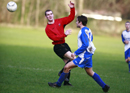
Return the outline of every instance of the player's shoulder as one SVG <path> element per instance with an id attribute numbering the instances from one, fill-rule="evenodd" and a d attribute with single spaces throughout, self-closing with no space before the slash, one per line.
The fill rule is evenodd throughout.
<path id="1" fill-rule="evenodd" d="M 84 27 L 84 29 L 89 30 L 91 28 L 87 27 Z"/>
<path id="2" fill-rule="evenodd" d="M 124 34 L 128 32 L 125 30 L 121 32 L 123 33 L 121 34 Z"/>
<path id="3" fill-rule="evenodd" d="M 47 24 L 45 28 L 45 32 L 47 30 L 48 24 Z"/>
<path id="4" fill-rule="evenodd" d="M 90 28 L 86 27 L 85 26 L 84 31 L 88 33 L 92 33 Z"/>
<path id="5" fill-rule="evenodd" d="M 63 17 L 55 19 L 55 21 L 61 21 L 66 17 Z"/>
<path id="6" fill-rule="evenodd" d="M 45 31 L 47 31 L 51 28 L 51 24 L 47 24 L 45 28 Z"/>
<path id="7" fill-rule="evenodd" d="M 48 22 L 45 28 L 46 31 L 48 28 Z"/>
<path id="8" fill-rule="evenodd" d="M 124 32 L 126 32 L 126 30 L 121 31 Z"/>
<path id="9" fill-rule="evenodd" d="M 63 18 L 59 18 L 55 19 L 55 25 L 61 23 L 63 23 L 64 16 Z"/>
<path id="10" fill-rule="evenodd" d="M 84 31 L 88 31 L 91 30 L 87 27 L 84 27 L 80 30 Z"/>

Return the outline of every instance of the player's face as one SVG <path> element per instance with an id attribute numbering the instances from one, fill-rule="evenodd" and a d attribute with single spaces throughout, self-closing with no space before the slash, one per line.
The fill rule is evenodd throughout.
<path id="1" fill-rule="evenodd" d="M 78 28 L 80 28 L 80 24 L 78 20 L 78 19 L 77 17 L 76 24 Z"/>
<path id="2" fill-rule="evenodd" d="M 127 30 L 130 29 L 130 23 L 126 23 L 125 26 Z"/>
<path id="3" fill-rule="evenodd" d="M 47 21 L 51 21 L 50 22 L 54 20 L 54 16 L 52 11 L 48 11 L 47 13 L 46 11 L 46 18 L 49 20 Z"/>

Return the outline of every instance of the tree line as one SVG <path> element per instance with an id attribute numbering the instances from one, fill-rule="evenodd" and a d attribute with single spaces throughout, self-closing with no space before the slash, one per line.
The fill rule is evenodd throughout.
<path id="1" fill-rule="evenodd" d="M 14 0 L 17 4 L 17 10 L 15 12 L 11 12 L 7 11 L 6 4 L 11 0 L 1 0 L 2 3 L 0 3 L 0 23 L 8 23 L 24 25 L 33 26 L 45 26 L 47 21 L 44 13 L 46 9 L 51 9 L 53 11 L 55 19 L 56 18 L 63 17 L 68 15 L 69 11 L 67 8 L 69 6 L 65 3 L 70 1 L 71 0 Z M 77 14 L 81 14 L 83 11 L 88 9 L 93 10 L 104 10 L 109 12 L 110 11 L 114 13 L 115 12 L 120 12 L 123 19 L 130 19 L 130 13 L 129 9 L 130 9 L 129 3 L 130 5 L 130 0 L 72 0 L 74 3 L 75 1 L 75 5 L 77 13 Z"/>

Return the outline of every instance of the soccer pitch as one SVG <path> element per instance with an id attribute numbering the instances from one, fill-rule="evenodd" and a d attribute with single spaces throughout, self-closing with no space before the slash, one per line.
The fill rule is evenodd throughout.
<path id="1" fill-rule="evenodd" d="M 71 75 L 70 82 L 72 83 L 73 87 L 65 86 L 60 87 L 62 88 L 53 88 L 48 86 L 48 82 L 56 82 L 58 78 L 58 73 L 64 65 L 63 61 L 58 57 L 57 57 L 53 51 L 53 47 L 50 40 L 48 38 L 45 34 L 44 28 L 42 29 L 28 28 L 4 27 L 0 26 L 0 93 L 103 93 L 102 89 L 101 88 L 92 78 L 88 76 L 84 70 L 80 68 L 76 68 L 71 71 Z M 99 74 L 103 81 L 111 87 L 109 93 L 130 93 L 130 74 L 128 71 L 128 66 L 125 62 L 124 57 L 124 46 L 121 41 L 120 37 L 117 38 L 104 36 L 95 36 L 94 34 L 94 43 L 96 48 L 97 48 L 93 57 L 93 70 L 97 73 Z M 77 49 L 77 33 L 76 31 L 66 38 L 66 41 L 70 46 L 73 52 Z M 77 31 L 79 30 L 78 28 Z"/>

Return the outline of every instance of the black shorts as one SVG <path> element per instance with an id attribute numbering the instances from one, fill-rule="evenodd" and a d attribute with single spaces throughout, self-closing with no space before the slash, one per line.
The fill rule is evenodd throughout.
<path id="1" fill-rule="evenodd" d="M 67 43 L 62 43 L 64 44 L 60 44 L 54 45 L 53 49 L 56 54 L 62 59 L 64 59 L 64 54 L 69 51 L 71 52 L 71 50 Z"/>

